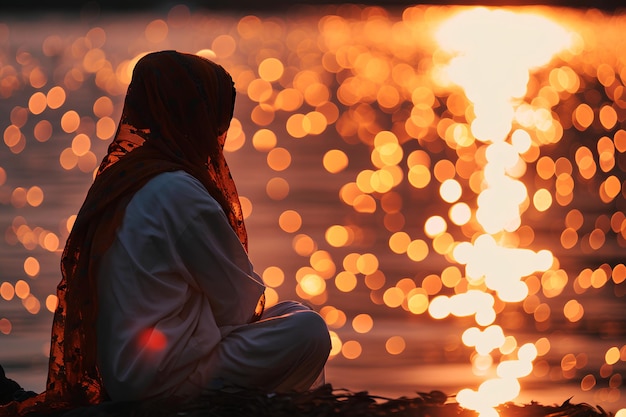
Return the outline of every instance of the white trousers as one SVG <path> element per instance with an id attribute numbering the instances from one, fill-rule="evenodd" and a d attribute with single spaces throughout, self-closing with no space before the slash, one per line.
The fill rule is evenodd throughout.
<path id="1" fill-rule="evenodd" d="M 258 389 L 269 392 L 303 391 L 324 383 L 323 370 L 331 348 L 329 333 L 326 324 L 320 315 L 300 303 L 292 301 L 285 301 L 266 309 L 259 321 L 235 329 L 220 342 L 211 354 L 214 372 L 210 388 L 222 385 Z"/>

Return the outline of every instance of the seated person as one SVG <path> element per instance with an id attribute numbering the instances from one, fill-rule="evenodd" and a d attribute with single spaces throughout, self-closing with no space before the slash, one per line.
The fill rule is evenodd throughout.
<path id="1" fill-rule="evenodd" d="M 247 237 L 237 191 L 222 152 L 234 107 L 235 91 L 231 77 L 221 66 L 198 56 L 170 51 L 148 54 L 136 63 L 118 129 L 76 219 L 61 260 L 62 279 L 57 289 L 59 303 L 53 322 L 47 391 L 33 398 L 0 407 L 0 416 L 100 403 L 106 400 L 132 401 L 166 397 L 190 398 L 212 388 L 230 386 L 274 392 L 303 391 L 323 379 L 323 369 L 330 350 L 329 332 L 321 316 L 293 300 L 264 309 L 264 286 L 247 257 Z"/>

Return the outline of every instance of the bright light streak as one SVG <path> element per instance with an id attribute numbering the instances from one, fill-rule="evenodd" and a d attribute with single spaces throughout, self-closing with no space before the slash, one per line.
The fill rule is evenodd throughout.
<path id="1" fill-rule="evenodd" d="M 456 397 L 457 401 L 464 407 L 478 411 L 480 416 L 499 416 L 493 407 L 505 402 L 519 395 L 520 389 L 520 385 L 517 379 L 513 378 L 495 378 L 484 382 L 480 385 L 477 391 L 466 389 L 459 391 Z"/>
<path id="2" fill-rule="evenodd" d="M 520 156 L 532 147 L 532 137 L 524 130 L 518 129 L 511 135 L 517 109 L 523 105 L 531 70 L 549 62 L 554 54 L 570 45 L 573 38 L 564 28 L 542 16 L 485 8 L 475 8 L 461 12 L 444 22 L 436 33 L 436 38 L 442 50 L 452 57 L 446 66 L 435 70 L 434 78 L 461 87 L 473 107 L 474 120 L 469 120 L 471 135 L 484 143 L 485 159 L 482 168 L 482 181 L 477 199 L 476 219 L 483 230 L 478 230 L 473 242 L 462 242 L 457 244 L 452 254 L 455 261 L 466 266 L 465 271 L 470 285 L 484 285 L 505 302 L 520 302 L 528 296 L 529 290 L 522 278 L 536 272 L 547 271 L 554 263 L 553 254 L 547 250 L 536 251 L 501 245 L 493 236 L 497 234 L 515 232 L 521 225 L 522 206 L 529 201 L 527 187 L 518 179 L 525 171 L 525 162 Z M 480 358 L 490 358 L 489 353 L 505 344 L 507 338 L 500 327 L 492 324 L 496 317 L 493 298 L 487 303 L 482 298 L 490 295 L 481 291 L 472 290 L 447 298 L 442 296 L 434 298 L 429 307 L 429 312 L 433 318 L 443 318 L 451 314 L 458 316 L 474 315 L 479 325 L 488 327 L 482 331 L 474 326 L 466 330 L 462 338 L 465 345 L 474 347 Z M 519 378 L 529 375 L 533 368 L 532 362 L 538 354 L 533 344 L 518 348 L 518 359 L 502 361 L 497 367 L 497 378 L 484 381 L 477 390 L 465 389 L 456 394 L 460 406 L 478 411 L 481 417 L 494 417 L 498 415 L 494 407 L 518 396 L 520 391 Z M 553 123 L 548 111 L 549 120 L 539 121 L 524 127 L 541 129 Z M 446 193 L 440 192 L 445 201 L 457 201 Z"/>
<path id="3" fill-rule="evenodd" d="M 458 14 L 444 22 L 436 33 L 436 38 L 442 49 L 455 55 L 445 70 L 449 80 L 463 88 L 467 97 L 474 105 L 475 119 L 472 123 L 472 132 L 477 139 L 491 142 L 504 141 L 509 133 L 514 114 L 513 99 L 520 99 L 525 95 L 530 70 L 548 63 L 553 55 L 571 44 L 571 36 L 564 28 L 544 17 L 531 14 L 521 14 L 508 11 L 483 8 L 475 8 Z"/>
<path id="4" fill-rule="evenodd" d="M 431 316 L 436 319 L 442 319 L 447 317 L 451 314 L 457 317 L 466 317 L 474 315 L 477 324 L 485 326 L 490 325 L 495 320 L 494 299 L 492 295 L 478 290 L 471 290 L 464 293 L 456 294 L 450 297 L 442 295 L 434 298 L 429 305 L 428 311 Z"/>
<path id="5" fill-rule="evenodd" d="M 483 331 L 475 327 L 471 327 L 464 332 L 462 336 L 463 343 L 467 346 L 475 346 L 477 352 L 481 355 L 487 355 L 493 350 L 498 348 L 503 345 L 505 341 L 505 337 L 501 327 L 496 325 L 493 325 L 488 327 Z"/>
<path id="6" fill-rule="evenodd" d="M 474 244 L 463 242 L 457 245 L 453 252 L 454 259 L 458 262 L 466 265 L 466 272 L 468 280 L 478 281 L 484 278 L 486 286 L 490 289 L 496 291 L 501 300 L 507 302 L 520 302 L 528 295 L 528 289 L 525 283 L 521 281 L 522 277 L 530 275 L 534 272 L 547 270 L 553 264 L 553 254 L 547 250 L 537 252 L 527 249 L 500 247 L 491 235 L 481 235 L 476 240 Z"/>
<path id="7" fill-rule="evenodd" d="M 520 226 L 521 222 L 519 208 L 520 204 L 527 198 L 527 191 L 524 184 L 505 175 L 494 172 L 493 166 L 485 166 L 485 177 L 489 187 L 479 194 L 478 199 L 478 209 L 476 215 L 478 221 L 487 233 L 495 234 L 503 230 L 510 231 L 514 231 Z"/>

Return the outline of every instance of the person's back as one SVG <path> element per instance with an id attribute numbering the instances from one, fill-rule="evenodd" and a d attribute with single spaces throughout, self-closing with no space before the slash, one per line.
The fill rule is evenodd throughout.
<path id="1" fill-rule="evenodd" d="M 161 173 L 152 179 L 134 195 L 128 206 L 114 241 L 102 260 L 98 278 L 98 345 L 99 365 L 108 394 L 113 398 L 123 400 L 174 394 L 197 394 L 200 387 L 209 383 L 214 366 L 208 358 L 216 345 L 234 329 L 250 322 L 264 289 L 260 277 L 255 273 L 239 240 L 218 203 L 208 194 L 200 182 L 184 171 Z"/>

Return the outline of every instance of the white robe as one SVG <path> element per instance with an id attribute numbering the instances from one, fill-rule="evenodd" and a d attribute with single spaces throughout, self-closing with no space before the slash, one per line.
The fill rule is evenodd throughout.
<path id="1" fill-rule="evenodd" d="M 259 322 L 249 323 L 265 286 L 254 271 L 247 254 L 221 208 L 197 179 L 182 171 L 158 174 L 134 195 L 128 205 L 114 242 L 103 257 L 98 276 L 98 320 L 97 325 L 98 361 L 105 388 L 112 400 L 133 400 L 173 395 L 186 397 L 196 395 L 218 381 L 244 387 L 271 390 L 305 390 L 312 384 L 323 369 L 330 347 L 328 331 L 320 316 L 298 303 L 286 302 L 267 309 Z"/>

